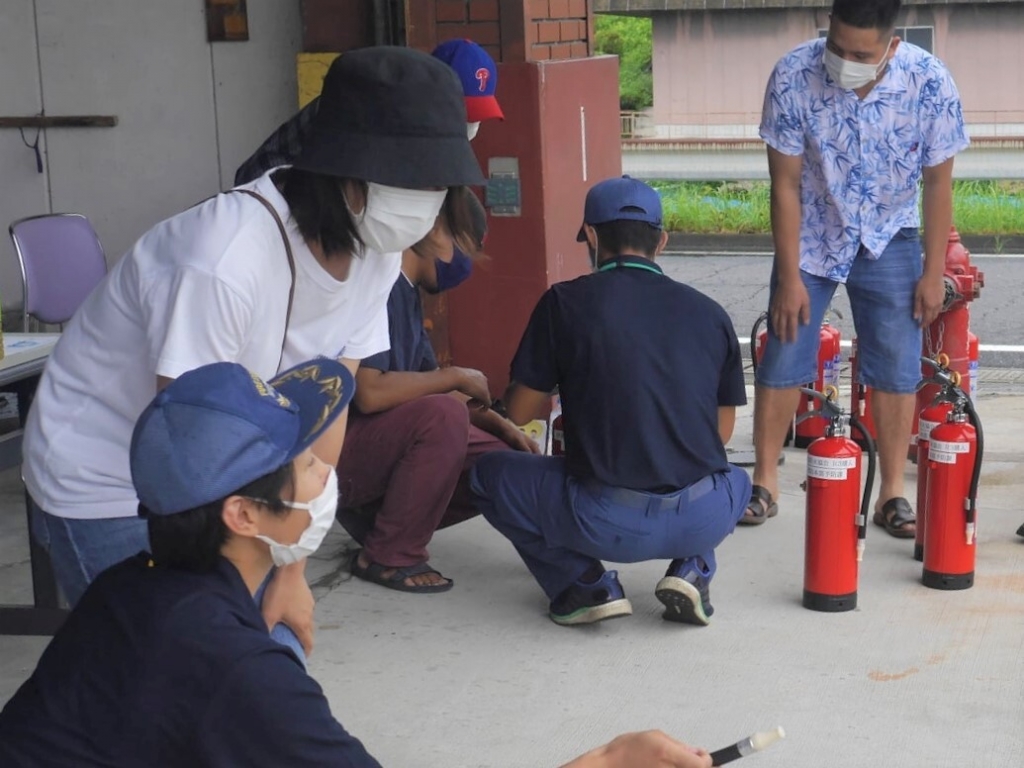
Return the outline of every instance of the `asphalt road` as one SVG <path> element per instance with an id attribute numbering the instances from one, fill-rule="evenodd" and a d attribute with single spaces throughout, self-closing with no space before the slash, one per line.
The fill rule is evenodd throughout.
<path id="1" fill-rule="evenodd" d="M 971 303 L 971 330 L 979 336 L 982 347 L 980 364 L 984 367 L 1024 368 L 1024 299 L 1019 292 L 1024 284 L 1024 257 L 986 256 L 972 256 L 972 261 L 984 273 L 985 281 L 980 298 Z M 658 260 L 668 275 L 690 285 L 717 300 L 730 313 L 740 339 L 749 339 L 751 329 L 757 317 L 767 307 L 771 257 L 764 255 L 673 255 L 666 253 Z M 843 317 L 832 320 L 840 329 L 844 341 L 852 339 L 855 334 L 847 297 L 843 288 L 838 288 L 833 306 Z M 1015 350 L 992 350 L 992 345 L 1020 347 Z"/>

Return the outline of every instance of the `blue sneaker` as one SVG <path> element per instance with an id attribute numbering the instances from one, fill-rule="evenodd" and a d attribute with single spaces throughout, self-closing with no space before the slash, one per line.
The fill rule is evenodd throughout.
<path id="1" fill-rule="evenodd" d="M 700 558 L 689 558 L 684 560 L 676 560 L 671 563 L 665 577 L 660 580 L 656 587 L 655 594 L 658 600 L 666 606 L 662 618 L 669 621 L 705 626 L 710 623 L 710 618 L 714 611 L 709 596 L 710 571 Z"/>
<path id="2" fill-rule="evenodd" d="M 629 600 L 625 598 L 624 591 L 618 580 L 617 572 L 613 570 L 604 572 L 600 578 L 590 584 L 577 582 L 565 590 L 549 605 L 549 616 L 555 623 L 566 626 L 571 625 L 588 624 L 607 619 L 630 615 L 633 611 Z"/>

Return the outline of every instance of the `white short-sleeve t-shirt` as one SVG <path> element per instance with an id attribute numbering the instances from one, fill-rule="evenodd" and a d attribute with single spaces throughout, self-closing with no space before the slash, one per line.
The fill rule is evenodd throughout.
<path id="1" fill-rule="evenodd" d="M 401 255 L 369 252 L 353 259 L 346 281 L 337 281 L 322 268 L 299 235 L 285 201 L 267 174 L 242 188 L 254 190 L 270 202 L 284 221 L 296 264 L 293 310 L 284 339 L 291 274 L 281 234 L 272 216 L 259 201 L 245 194 L 224 193 L 155 226 L 117 263 L 68 324 L 47 363 L 26 426 L 23 444 L 23 476 L 29 493 L 44 510 L 53 515 L 83 519 L 135 516 L 138 502 L 130 478 L 128 450 L 135 421 L 155 394 L 157 376 L 173 378 L 201 365 L 219 361 L 236 361 L 265 379 L 292 365 L 319 355 L 361 359 L 389 348 L 386 301 L 400 270 Z"/>

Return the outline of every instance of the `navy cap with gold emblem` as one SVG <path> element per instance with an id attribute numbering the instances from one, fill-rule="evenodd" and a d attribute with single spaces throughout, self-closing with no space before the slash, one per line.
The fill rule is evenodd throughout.
<path id="1" fill-rule="evenodd" d="M 187 372 L 160 391 L 136 422 L 130 449 L 130 468 L 139 501 L 152 515 L 172 515 L 224 498 L 251 482 L 280 468 L 312 445 L 343 411 L 354 395 L 355 383 L 350 371 L 338 361 L 320 357 L 283 372 L 267 383 L 237 363 L 215 363 Z"/>

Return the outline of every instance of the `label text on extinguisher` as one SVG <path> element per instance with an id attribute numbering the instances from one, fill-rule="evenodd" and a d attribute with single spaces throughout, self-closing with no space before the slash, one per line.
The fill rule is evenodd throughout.
<path id="1" fill-rule="evenodd" d="M 807 470 L 808 477 L 812 478 L 830 480 L 845 480 L 847 476 L 847 470 L 857 466 L 857 459 L 853 457 L 843 458 L 833 458 L 808 455 Z"/>
<path id="2" fill-rule="evenodd" d="M 938 422 L 927 421 L 920 418 L 919 423 L 919 433 L 918 437 L 919 441 L 927 441 L 929 440 L 932 429 L 938 426 Z"/>
<path id="3" fill-rule="evenodd" d="M 957 455 L 969 453 L 970 448 L 968 443 L 964 442 L 954 442 L 938 441 L 932 440 L 929 444 L 929 460 L 940 463 L 951 464 L 957 464 Z"/>

